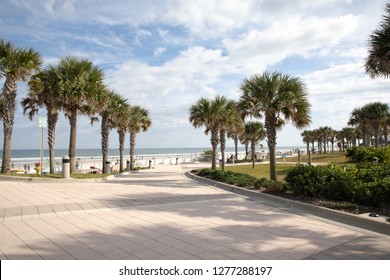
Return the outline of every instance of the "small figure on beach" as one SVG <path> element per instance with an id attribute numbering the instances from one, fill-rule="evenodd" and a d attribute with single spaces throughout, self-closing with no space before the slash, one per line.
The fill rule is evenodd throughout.
<path id="1" fill-rule="evenodd" d="M 36 174 L 39 175 L 41 171 L 40 161 L 39 163 L 38 161 L 35 165 L 35 168 L 34 169 L 36 170 Z"/>

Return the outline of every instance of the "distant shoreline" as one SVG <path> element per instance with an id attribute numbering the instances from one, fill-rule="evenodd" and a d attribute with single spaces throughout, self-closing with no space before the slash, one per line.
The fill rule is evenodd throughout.
<path id="1" fill-rule="evenodd" d="M 152 165 L 163 164 L 176 164 L 176 157 L 179 163 L 188 163 L 200 156 L 205 150 L 211 150 L 211 147 L 206 147 L 204 148 L 141 148 L 136 150 L 135 156 L 137 164 L 144 166 L 148 166 L 150 160 Z M 30 172 L 34 172 L 33 170 L 35 163 L 40 162 L 40 149 L 17 149 L 11 151 L 11 169 L 24 170 L 26 166 L 30 166 Z M 77 160 L 81 169 L 89 168 L 89 166 L 94 166 L 100 169 L 102 168 L 102 157 L 100 149 L 78 149 L 76 155 Z M 55 149 L 55 156 L 56 168 L 59 169 L 62 161 L 62 157 L 68 153 L 68 149 Z M 119 162 L 119 149 L 109 149 L 109 153 L 108 160 L 114 165 Z M 44 171 L 48 171 L 49 155 L 48 151 L 46 148 L 44 151 L 43 161 Z M 277 151 L 287 152 L 297 148 L 301 149 L 301 150 L 306 148 L 303 146 L 293 147 L 284 146 L 280 147 L 277 147 Z M 225 151 L 226 158 L 235 153 L 235 147 L 228 147 Z M 245 158 L 245 147 L 241 146 L 238 149 L 239 155 L 239 159 Z M 124 159 L 125 163 L 130 158 L 129 153 L 129 149 L 125 149 L 124 154 Z M 268 151 L 268 147 L 257 147 L 256 151 Z M 220 154 L 219 149 L 217 154 Z M 0 149 L 0 156 L 2 151 Z"/>
<path id="2" fill-rule="evenodd" d="M 164 155 L 177 155 L 184 154 L 201 153 L 207 150 L 211 150 L 211 147 L 195 147 L 193 148 L 136 148 L 135 153 L 137 156 Z M 15 160 L 32 159 L 30 158 L 36 159 L 40 158 L 40 149 L 13 149 L 11 152 L 11 158 Z M 77 157 L 82 157 L 80 158 L 88 157 L 86 158 L 95 157 L 101 157 L 101 148 L 95 149 L 77 149 L 76 153 Z M 62 158 L 63 156 L 68 154 L 68 149 L 55 149 L 55 158 Z M 306 149 L 305 146 L 281 146 L 276 148 L 279 150 L 286 150 L 298 148 L 301 149 Z M 119 148 L 109 148 L 109 156 L 114 157 L 119 156 Z M 233 147 L 227 147 L 225 151 L 227 153 L 233 153 L 236 149 Z M 263 148 L 257 147 L 255 151 L 262 151 L 260 150 L 268 151 L 268 146 L 261 147 Z M 238 149 L 239 152 L 245 152 L 245 146 L 239 146 Z M 48 149 L 44 149 L 44 157 L 48 157 L 49 153 Z M 124 150 L 125 156 L 130 154 L 128 148 Z M 2 150 L 0 150 L 0 157 L 2 154 Z"/>

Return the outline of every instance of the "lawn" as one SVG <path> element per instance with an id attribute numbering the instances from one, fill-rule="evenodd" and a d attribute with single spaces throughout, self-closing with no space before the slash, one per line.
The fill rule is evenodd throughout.
<path id="1" fill-rule="evenodd" d="M 269 164 L 259 164 L 258 162 L 253 170 L 252 165 L 250 162 L 248 165 L 229 165 L 225 166 L 225 171 L 230 171 L 247 174 L 254 176 L 258 178 L 269 178 L 270 174 L 270 169 Z M 277 165 L 277 169 L 278 179 L 279 179 L 283 180 L 286 175 L 288 170 L 294 166 L 293 164 L 288 164 L 278 163 Z"/>
<path id="2" fill-rule="evenodd" d="M 347 164 L 348 162 L 347 158 L 346 157 L 346 153 L 342 153 L 336 152 L 338 153 L 317 154 L 313 154 L 312 157 L 312 161 L 313 163 L 332 164 Z M 299 157 L 295 156 L 293 157 L 289 157 L 285 158 L 285 162 L 298 162 L 298 158 Z M 308 154 L 307 156 L 306 154 L 301 156 L 301 163 L 307 163 L 308 161 Z M 284 160 L 278 157 L 277 162 L 284 162 Z"/>
<path id="3" fill-rule="evenodd" d="M 256 163 L 254 170 L 251 165 L 253 164 L 249 163 L 246 165 L 227 165 L 225 168 L 227 172 L 229 170 L 235 172 L 248 174 L 259 178 L 269 178 L 269 163 L 264 164 L 262 163 Z M 312 164 L 329 164 L 344 165 L 355 165 L 348 162 L 346 158 L 346 153 L 330 153 L 326 154 L 316 154 L 312 155 Z M 295 166 L 291 163 L 298 163 L 298 156 L 288 157 L 284 159 L 280 158 L 277 159 L 277 174 L 279 180 L 283 180 L 287 173 L 289 169 Z M 308 155 L 302 155 L 301 159 L 301 163 L 304 164 L 308 162 Z M 283 162 L 289 163 L 284 165 Z"/>

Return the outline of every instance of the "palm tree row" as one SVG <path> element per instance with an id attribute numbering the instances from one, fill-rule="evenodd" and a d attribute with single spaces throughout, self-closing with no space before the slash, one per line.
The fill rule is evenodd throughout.
<path id="1" fill-rule="evenodd" d="M 277 181 L 276 166 L 276 148 L 277 130 L 280 129 L 289 121 L 298 128 L 302 128 L 306 126 L 310 123 L 310 105 L 307 99 L 307 94 L 305 85 L 300 78 L 287 75 L 277 72 L 266 72 L 245 79 L 241 85 L 241 94 L 240 99 L 235 107 L 237 112 L 228 117 L 230 114 L 226 108 L 227 99 L 217 95 L 214 100 L 204 98 L 200 98 L 190 109 L 190 122 L 196 127 L 205 126 L 205 133 L 211 132 L 211 142 L 213 151 L 212 164 L 212 168 L 216 169 L 216 151 L 218 143 L 218 131 L 223 127 L 235 132 L 236 134 L 230 132 L 229 135 L 239 136 L 238 131 L 245 132 L 245 127 L 244 122 L 247 117 L 258 119 L 264 117 L 264 123 L 265 133 L 261 126 L 249 122 L 246 127 L 247 137 L 242 138 L 243 143 L 251 144 L 253 154 L 254 150 L 254 143 L 263 137 L 262 133 L 266 135 L 270 157 L 270 178 Z M 241 118 L 242 122 L 235 121 Z M 243 129 L 238 129 L 240 125 Z M 224 159 L 222 150 L 222 159 Z"/>
<path id="2" fill-rule="evenodd" d="M 388 129 L 390 126 L 390 109 L 388 104 L 380 102 L 372 102 L 358 108 L 355 108 L 352 112 L 348 124 L 355 127 L 357 138 L 361 138 L 363 146 L 372 146 L 372 139 L 373 139 L 375 147 L 377 147 L 381 144 L 388 145 Z"/>
<path id="3" fill-rule="evenodd" d="M 6 173 L 10 172 L 11 166 L 11 154 L 12 132 L 14 123 L 16 107 L 17 86 L 17 82 L 22 81 L 27 81 L 31 74 L 39 70 L 39 68 L 42 62 L 41 55 L 33 49 L 16 48 L 12 43 L 0 39 L 0 78 L 5 78 L 5 80 L 0 97 L 1 102 L 0 117 L 3 122 L 4 141 L 3 143 L 2 172 Z"/>
<path id="4" fill-rule="evenodd" d="M 0 75 L 6 78 L 2 93 L 0 97 L 0 116 L 3 120 L 4 130 L 4 140 L 2 173 L 10 173 L 11 143 L 12 126 L 14 122 L 16 99 L 16 80 L 28 81 L 29 93 L 22 101 L 23 112 L 31 119 L 38 113 L 39 109 L 44 107 L 47 111 L 48 129 L 48 142 L 50 162 L 50 173 L 54 173 L 54 160 L 55 132 L 60 110 L 69 121 L 70 127 L 69 152 L 71 173 L 74 173 L 76 164 L 76 136 L 78 116 L 85 115 L 91 118 L 92 122 L 97 120 L 99 115 L 101 120 L 101 138 L 103 162 L 103 172 L 107 174 L 106 162 L 108 158 L 108 142 L 110 129 L 116 128 L 119 135 L 120 161 L 120 171 L 123 172 L 123 159 L 124 141 L 126 133 L 130 132 L 131 152 L 130 158 L 134 158 L 134 149 L 136 136 L 141 130 L 145 131 L 151 126 L 151 119 L 148 111 L 138 106 L 131 106 L 125 98 L 111 90 L 103 83 L 104 75 L 103 71 L 89 60 L 70 57 L 62 58 L 58 64 L 52 64 L 40 71 L 40 55 L 32 50 L 24 50 L 16 48 L 10 43 L 0 40 Z"/>
<path id="5" fill-rule="evenodd" d="M 377 147 L 381 144 L 388 145 L 388 133 L 390 125 L 390 112 L 388 104 L 379 102 L 373 102 L 353 110 L 348 123 L 351 127 L 345 127 L 339 131 L 334 130 L 327 126 L 312 130 L 306 130 L 302 132 L 303 141 L 307 146 L 307 153 L 309 153 L 311 143 L 311 151 L 315 150 L 314 144 L 317 143 L 317 149 L 319 153 L 326 153 L 331 150 L 333 154 L 335 144 L 337 145 L 340 151 L 344 151 L 345 147 L 358 146 L 356 145 L 369 146 L 374 145 Z"/>

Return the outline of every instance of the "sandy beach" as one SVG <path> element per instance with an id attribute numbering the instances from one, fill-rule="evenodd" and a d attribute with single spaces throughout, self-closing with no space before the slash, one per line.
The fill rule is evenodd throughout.
<path id="1" fill-rule="evenodd" d="M 135 162 L 134 166 L 139 168 L 150 167 L 154 167 L 160 165 L 168 165 L 187 164 L 191 163 L 202 162 L 202 153 L 186 153 L 184 154 L 172 154 L 140 155 L 135 156 Z M 92 156 L 90 157 L 77 157 L 76 166 L 77 171 L 81 173 L 87 173 L 91 171 L 91 169 L 98 170 L 103 170 L 102 156 Z M 40 161 L 36 159 L 24 159 L 22 160 L 14 159 L 12 165 L 13 172 L 20 173 L 28 173 L 32 174 L 36 172 L 35 166 Z M 108 159 L 110 162 L 111 171 L 115 172 L 119 171 L 119 156 L 109 156 Z M 277 157 L 287 157 L 296 155 L 296 151 L 292 149 L 277 150 Z M 56 156 L 55 163 L 55 172 L 62 172 L 62 158 Z M 49 158 L 45 157 L 43 159 L 43 173 L 49 172 Z M 266 160 L 268 155 L 267 151 L 256 151 L 257 156 Z M 125 155 L 123 164 L 126 170 L 130 158 L 129 155 Z M 241 160 L 245 159 L 246 154 L 241 150 L 238 155 L 238 159 Z M 233 156 L 232 152 L 225 153 L 225 158 L 227 159 Z M 218 152 L 218 158 L 221 159 L 221 154 Z"/>

